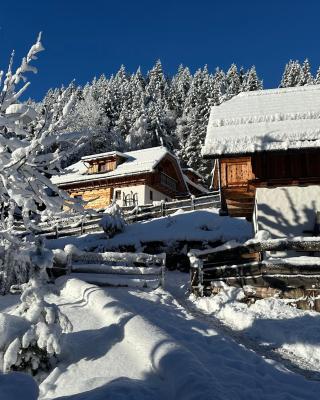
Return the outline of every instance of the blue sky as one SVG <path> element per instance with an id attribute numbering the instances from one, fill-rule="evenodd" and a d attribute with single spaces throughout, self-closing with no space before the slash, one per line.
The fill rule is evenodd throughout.
<path id="1" fill-rule="evenodd" d="M 173 74 L 180 63 L 189 66 L 194 71 L 205 64 L 213 71 L 217 65 L 226 68 L 233 62 L 246 67 L 255 65 L 267 88 L 277 86 L 281 77 L 284 65 L 290 58 L 303 60 L 308 56 L 314 70 L 320 65 L 320 26 L 319 22 L 320 0 L 299 0 L 192 0 L 110 0 L 16 0 L 1 2 L 0 21 L 0 66 L 5 69 L 7 60 L 12 49 L 16 49 L 17 61 L 23 56 L 35 39 L 38 31 L 43 30 L 43 41 L 46 51 L 40 55 L 36 65 L 39 69 L 39 75 L 31 77 L 32 84 L 27 94 L 35 98 L 41 98 L 49 88 L 67 84 L 74 78 L 80 85 L 103 73 L 109 75 L 117 71 L 121 64 L 125 64 L 129 72 L 134 72 L 140 64 L 145 73 L 159 57 L 167 74 Z"/>

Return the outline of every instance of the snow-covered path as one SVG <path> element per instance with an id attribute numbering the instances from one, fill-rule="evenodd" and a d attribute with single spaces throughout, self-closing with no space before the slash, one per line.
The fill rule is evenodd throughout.
<path id="1" fill-rule="evenodd" d="M 74 280 L 68 282 L 63 290 L 59 302 L 74 324 L 74 332 L 67 335 L 62 361 L 59 368 L 52 372 L 42 386 L 43 399 L 63 398 L 74 399 L 184 399 L 319 399 L 320 383 L 308 380 L 285 369 L 281 364 L 265 359 L 229 338 L 193 316 L 175 300 L 169 292 L 159 289 L 153 292 L 119 289 L 103 289 Z"/>

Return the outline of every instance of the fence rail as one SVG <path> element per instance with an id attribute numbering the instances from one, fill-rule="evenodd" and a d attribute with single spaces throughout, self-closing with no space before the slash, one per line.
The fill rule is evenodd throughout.
<path id="1" fill-rule="evenodd" d="M 189 252 L 191 268 L 191 288 L 193 292 L 202 295 L 211 294 L 214 288 L 223 282 L 231 286 L 244 287 L 248 285 L 261 288 L 270 288 L 285 292 L 292 289 L 300 288 L 304 290 L 320 290 L 320 257 L 314 254 L 320 251 L 320 237 L 299 237 L 261 241 L 250 241 L 244 244 L 235 245 L 230 248 L 219 248 L 202 251 L 194 250 Z M 279 258 L 274 257 L 263 260 L 263 251 L 285 251 L 293 250 L 300 252 L 307 252 L 309 255 Z"/>
<path id="2" fill-rule="evenodd" d="M 166 253 L 156 255 L 152 255 L 144 253 L 124 253 L 110 252 L 100 253 L 80 251 L 72 246 L 65 247 L 66 259 L 66 263 L 63 270 L 69 275 L 87 282 L 103 286 L 128 287 L 151 288 L 164 287 L 165 277 Z M 58 269 L 61 270 L 61 265 L 58 264 L 61 262 L 61 257 L 57 256 Z"/>
<path id="3" fill-rule="evenodd" d="M 160 217 L 170 215 L 180 209 L 187 211 L 198 210 L 208 208 L 220 208 L 220 192 L 211 192 L 210 194 L 199 197 L 191 197 L 187 199 L 177 200 L 169 202 L 159 202 L 159 204 L 130 207 L 123 207 L 122 209 L 126 223 L 132 223 Z M 91 214 L 74 215 L 64 218 L 58 218 L 50 221 L 37 224 L 37 228 L 35 234 L 44 236 L 49 239 L 68 236 L 79 235 L 87 233 L 102 232 L 104 230 L 100 227 L 99 223 L 103 215 L 102 213 L 95 212 Z M 25 229 L 23 223 L 16 221 L 14 226 L 15 230 L 18 234 L 25 234 Z"/>

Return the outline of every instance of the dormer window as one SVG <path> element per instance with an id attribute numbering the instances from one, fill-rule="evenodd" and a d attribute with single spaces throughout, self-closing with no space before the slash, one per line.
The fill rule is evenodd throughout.
<path id="1" fill-rule="evenodd" d="M 108 153 L 104 153 L 91 156 L 82 157 L 82 159 L 88 167 L 87 173 L 90 174 L 104 173 L 112 171 L 116 169 L 118 165 L 126 161 L 127 156 L 121 153 L 115 152 Z"/>

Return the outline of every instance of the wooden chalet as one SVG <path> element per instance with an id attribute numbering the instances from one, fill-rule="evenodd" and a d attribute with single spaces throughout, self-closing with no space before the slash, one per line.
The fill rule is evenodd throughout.
<path id="1" fill-rule="evenodd" d="M 202 153 L 205 158 L 214 159 L 214 186 L 221 188 L 223 209 L 231 216 L 252 217 L 257 188 L 276 188 L 280 187 L 320 185 L 320 85 L 267 90 L 242 93 L 230 100 L 218 106 L 212 108 L 208 125 L 206 138 Z"/>
<path id="2" fill-rule="evenodd" d="M 82 157 L 80 161 L 66 168 L 63 174 L 52 177 L 52 181 L 59 187 L 67 191 L 71 197 L 80 198 L 87 202 L 86 208 L 101 209 L 105 208 L 114 200 L 121 206 L 129 206 L 151 204 L 155 201 L 168 201 L 172 199 L 190 194 L 185 178 L 177 158 L 164 147 L 158 147 L 122 153 L 117 151 L 98 154 Z"/>

